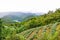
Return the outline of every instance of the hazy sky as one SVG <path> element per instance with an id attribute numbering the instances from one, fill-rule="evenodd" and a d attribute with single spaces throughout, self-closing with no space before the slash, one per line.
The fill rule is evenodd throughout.
<path id="1" fill-rule="evenodd" d="M 49 11 L 50 10 L 55 10 L 56 8 L 60 8 L 60 0 L 0 0 L 0 12 L 13 12 L 14 11 L 15 12 L 19 11 L 20 12 L 35 12 L 33 13 L 38 12 L 44 12 L 45 13 Z M 1 16 L 1 13 L 0 14 Z M 6 14 L 7 13 L 5 13 L 5 14 Z"/>

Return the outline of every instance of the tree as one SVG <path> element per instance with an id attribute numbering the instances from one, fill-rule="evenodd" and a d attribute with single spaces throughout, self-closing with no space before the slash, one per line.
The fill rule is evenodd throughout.
<path id="1" fill-rule="evenodd" d="M 2 20 L 0 18 L 0 40 L 2 40 Z"/>
<path id="2" fill-rule="evenodd" d="M 54 12 L 49 10 L 48 14 L 52 13 Z"/>

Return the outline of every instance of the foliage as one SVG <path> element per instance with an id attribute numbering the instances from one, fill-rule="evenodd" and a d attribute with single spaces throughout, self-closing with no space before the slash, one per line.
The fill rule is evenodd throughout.
<path id="1" fill-rule="evenodd" d="M 60 20 L 60 9 L 57 9 L 55 12 L 51 11 L 48 12 L 48 14 L 40 15 L 41 16 L 32 17 L 27 20 L 20 22 L 16 22 L 12 23 L 8 22 L 9 23 L 4 23 L 4 22 L 1 18 L 0 21 L 0 39 L 3 40 L 60 40 L 60 33 L 59 35 L 60 31 L 60 22 L 59 24 Z M 50 26 L 50 24 L 51 24 L 51 25 Z M 28 29 L 29 29 L 29 30 L 28 31 Z"/>

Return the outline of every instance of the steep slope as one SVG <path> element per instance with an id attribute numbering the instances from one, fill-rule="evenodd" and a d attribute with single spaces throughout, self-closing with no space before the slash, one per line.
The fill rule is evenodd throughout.
<path id="1" fill-rule="evenodd" d="M 59 36 L 60 38 L 60 23 L 54 23 L 56 24 L 51 24 L 46 26 L 34 28 L 20 33 L 19 35 L 23 35 L 24 36 L 26 40 L 58 40 L 56 39 L 60 40 Z M 31 31 L 32 31 L 32 32 L 31 33 Z M 30 34 L 29 35 L 29 33 L 30 33 Z M 27 36 L 27 37 L 26 38 L 26 36 Z"/>

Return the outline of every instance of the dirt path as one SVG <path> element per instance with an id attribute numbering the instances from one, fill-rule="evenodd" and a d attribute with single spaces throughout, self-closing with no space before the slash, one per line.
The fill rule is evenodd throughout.
<path id="1" fill-rule="evenodd" d="M 29 40 L 33 37 L 37 30 L 36 30 L 32 32 L 27 39 L 28 40 Z"/>

